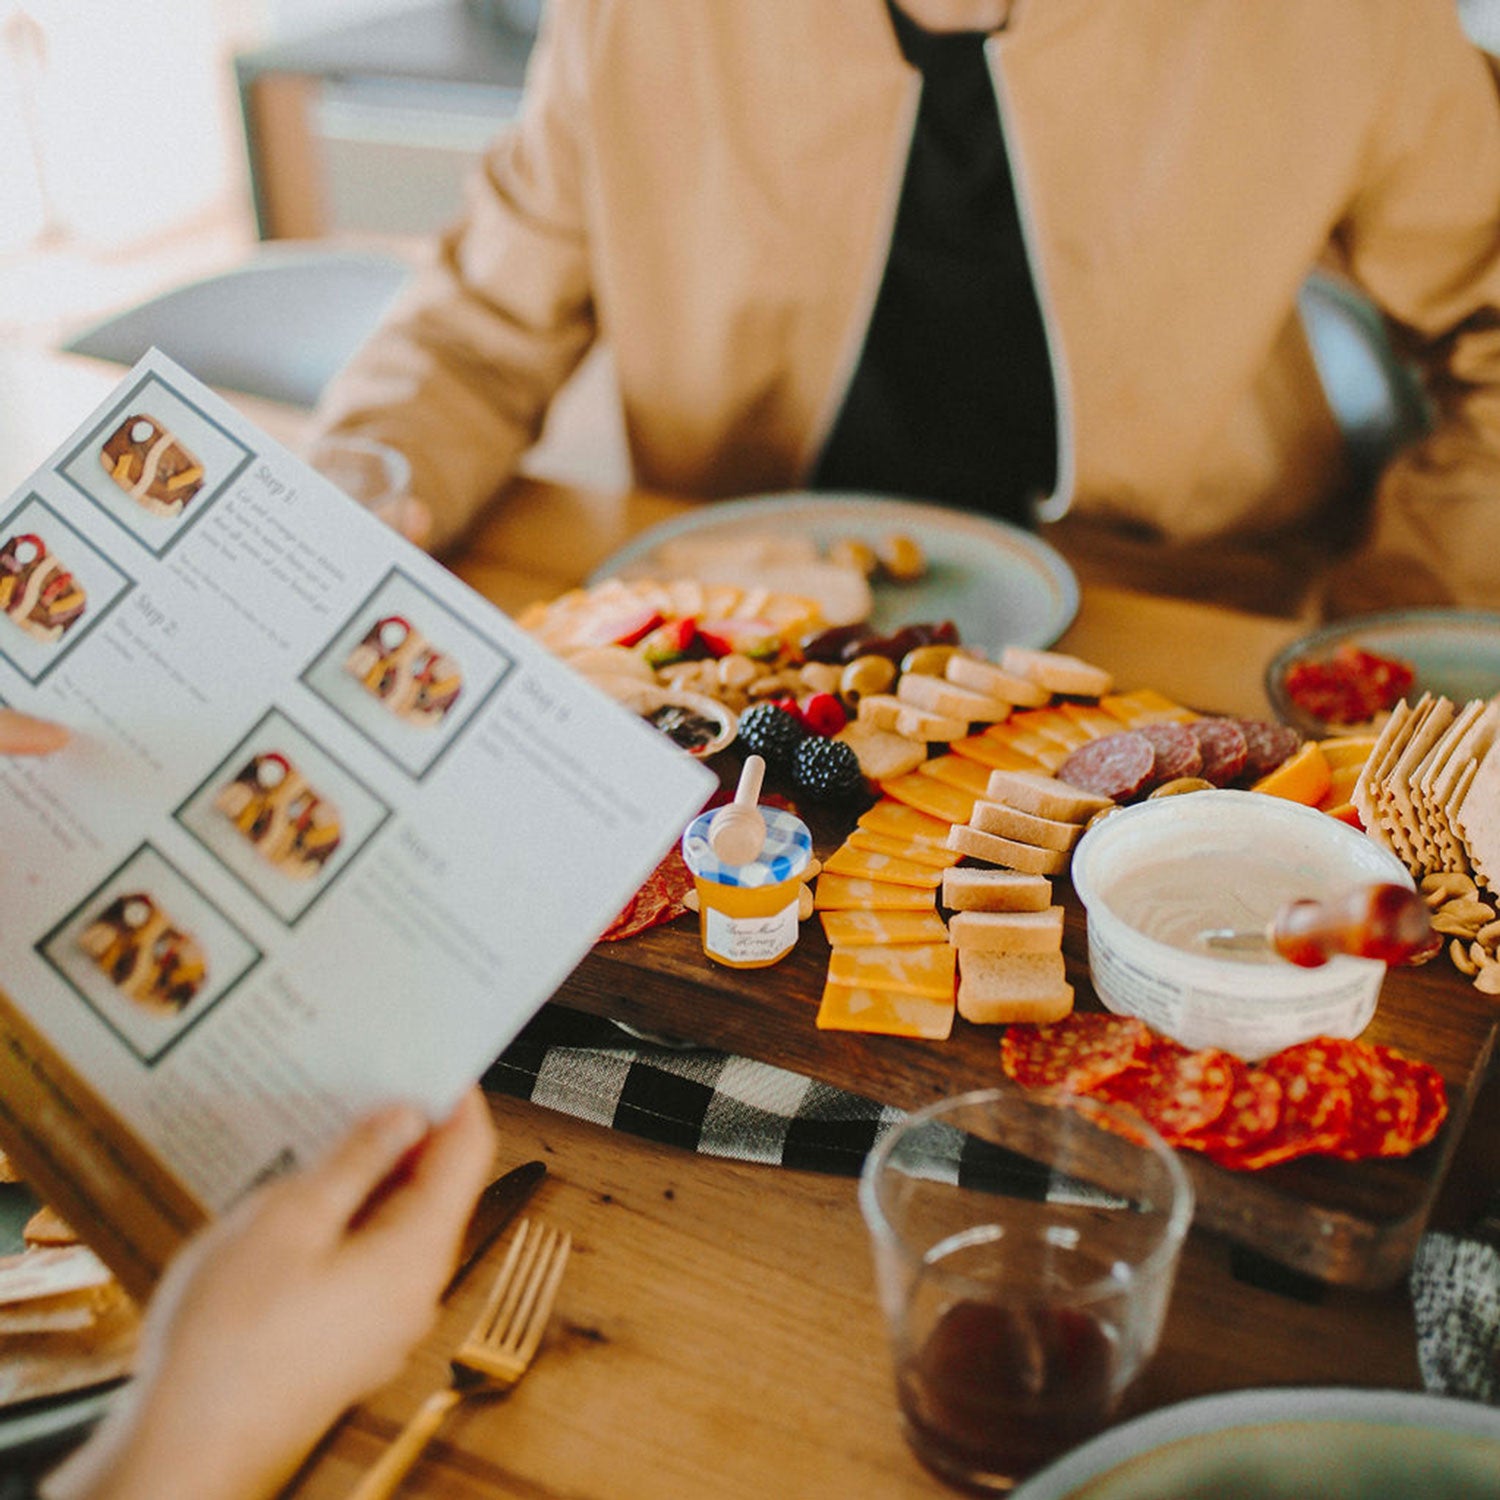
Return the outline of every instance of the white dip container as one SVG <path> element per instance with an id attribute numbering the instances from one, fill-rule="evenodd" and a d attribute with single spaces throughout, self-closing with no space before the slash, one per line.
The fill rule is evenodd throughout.
<path id="1" fill-rule="evenodd" d="M 1224 790 L 1195 792 L 1141 803 L 1107 816 L 1084 835 L 1074 851 L 1071 880 L 1087 912 L 1089 960 L 1094 989 L 1109 1010 L 1132 1015 L 1190 1048 L 1221 1047 L 1251 1061 L 1313 1036 L 1356 1037 L 1374 1013 L 1386 966 L 1379 961 L 1338 955 L 1319 968 L 1298 967 L 1266 950 L 1228 953 L 1208 947 L 1200 935 L 1211 930 L 1262 931 L 1284 903 L 1301 898 L 1330 899 L 1355 886 L 1391 881 L 1412 888 L 1413 879 L 1396 857 L 1353 828 L 1312 808 L 1263 794 Z"/>

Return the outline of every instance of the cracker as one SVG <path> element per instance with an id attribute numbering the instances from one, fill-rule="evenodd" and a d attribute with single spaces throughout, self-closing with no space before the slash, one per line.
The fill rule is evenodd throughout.
<path id="1" fill-rule="evenodd" d="M 1390 760 L 1393 748 L 1403 744 L 1409 732 L 1413 709 L 1409 703 L 1403 700 L 1396 704 L 1381 730 L 1356 782 L 1351 798 L 1367 831 L 1388 847 L 1390 843 L 1384 832 L 1378 811 L 1378 793 L 1384 768 Z"/>
<path id="2" fill-rule="evenodd" d="M 1409 799 L 1400 793 L 1405 794 L 1405 778 L 1430 748 L 1433 734 L 1432 723 L 1440 702 L 1447 704 L 1449 712 L 1443 719 L 1438 731 L 1451 719 L 1452 702 L 1425 694 L 1412 711 L 1404 732 L 1392 746 L 1375 788 L 1376 816 L 1390 843 L 1404 863 L 1410 868 L 1419 864 L 1420 856 L 1412 838 Z"/>
<path id="3" fill-rule="evenodd" d="M 1478 766 L 1454 815 L 1454 820 L 1473 869 L 1490 889 L 1500 891 L 1500 751 L 1490 749 Z"/>

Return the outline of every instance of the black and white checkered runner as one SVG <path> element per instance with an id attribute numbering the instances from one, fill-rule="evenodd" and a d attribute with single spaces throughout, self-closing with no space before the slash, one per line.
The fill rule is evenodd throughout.
<path id="1" fill-rule="evenodd" d="M 867 1154 L 890 1126 L 901 1119 L 903 1112 L 768 1064 L 709 1050 L 681 1050 L 634 1040 L 608 1020 L 550 1005 L 541 1011 L 483 1077 L 484 1087 L 648 1139 L 718 1157 L 857 1176 Z"/>

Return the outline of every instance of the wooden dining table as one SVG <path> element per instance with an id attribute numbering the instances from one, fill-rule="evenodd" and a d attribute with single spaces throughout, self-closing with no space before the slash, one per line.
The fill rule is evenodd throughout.
<path id="1" fill-rule="evenodd" d="M 852 1496 L 904 1500 L 949 1493 L 906 1449 L 898 1424 L 892 1371 L 854 1179 L 694 1154 L 512 1098 L 492 1097 L 503 1167 L 538 1157 L 549 1169 L 531 1208 L 572 1233 L 575 1249 L 536 1365 L 507 1397 L 462 1407 L 446 1424 L 398 1493 L 437 1500 L 679 1500 Z M 1160 1347 L 1127 1398 L 1124 1416 L 1202 1395 L 1266 1386 L 1420 1387 L 1410 1295 L 1402 1279 L 1378 1290 L 1356 1290 L 1277 1270 L 1218 1235 L 1196 1230 L 1188 1238 Z M 1090 580 L 1059 647 L 1110 668 L 1122 684 L 1149 685 L 1183 702 L 1246 715 L 1268 714 L 1261 673 L 1270 655 L 1306 628 L 1306 621 L 1241 612 Z M 574 585 L 641 529 L 683 513 L 690 502 L 659 495 L 592 491 L 528 478 L 515 482 L 449 561 L 457 575 L 509 613 Z M 488 1280 L 481 1270 L 453 1298 L 398 1377 L 339 1422 L 286 1492 L 300 1500 L 345 1496 L 429 1393 L 448 1379 L 447 1356 L 474 1316 Z M 1459 1224 L 1500 1183 L 1500 1109 L 1493 1089 L 1479 1090 L 1431 1215 L 1433 1225 Z M 276 436 L 295 443 L 303 415 L 246 401 L 241 408 Z"/>

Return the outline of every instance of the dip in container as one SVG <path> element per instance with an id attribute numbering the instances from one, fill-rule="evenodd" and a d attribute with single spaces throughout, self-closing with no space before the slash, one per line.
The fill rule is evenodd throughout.
<path id="1" fill-rule="evenodd" d="M 1189 1048 L 1219 1047 L 1252 1061 L 1314 1036 L 1356 1037 L 1373 1017 L 1386 965 L 1376 960 L 1337 955 L 1319 968 L 1300 968 L 1266 950 L 1229 953 L 1208 947 L 1201 935 L 1214 930 L 1263 931 L 1283 904 L 1301 898 L 1329 899 L 1354 886 L 1394 881 L 1412 889 L 1413 879 L 1398 859 L 1357 830 L 1312 808 L 1263 794 L 1222 789 L 1144 802 L 1109 815 L 1085 834 L 1074 851 L 1071 880 L 1087 912 L 1089 962 L 1095 991 L 1110 1010 L 1135 1016 Z"/>

